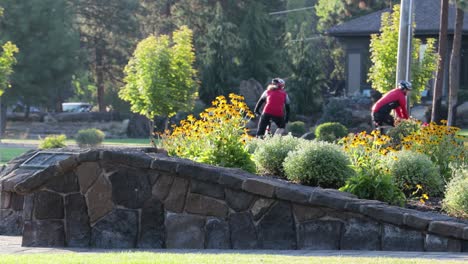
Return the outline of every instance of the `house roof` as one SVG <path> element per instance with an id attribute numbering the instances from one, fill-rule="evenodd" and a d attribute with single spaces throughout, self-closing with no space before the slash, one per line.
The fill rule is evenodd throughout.
<path id="1" fill-rule="evenodd" d="M 356 36 L 368 36 L 372 34 L 380 32 L 381 17 L 382 13 L 392 11 L 388 8 L 386 9 L 375 12 L 356 18 L 335 26 L 326 31 L 326 34 L 337 37 Z M 414 19 L 416 24 L 415 35 L 438 35 L 439 31 L 440 17 L 440 0 L 413 0 Z M 449 6 L 448 23 L 448 34 L 454 34 L 455 15 L 456 9 L 454 5 L 450 4 Z M 464 27 L 463 34 L 468 34 L 468 15 L 465 11 Z"/>

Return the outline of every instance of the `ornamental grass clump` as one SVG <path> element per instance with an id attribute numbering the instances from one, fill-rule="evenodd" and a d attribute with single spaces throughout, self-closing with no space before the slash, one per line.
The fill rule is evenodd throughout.
<path id="1" fill-rule="evenodd" d="M 468 163 L 467 156 L 468 152 L 461 138 L 456 135 L 459 130 L 459 128 L 446 125 L 446 121 L 442 121 L 441 125 L 432 122 L 431 124 L 424 125 L 418 130 L 402 139 L 402 149 L 409 150 L 425 154 L 429 156 L 433 163 L 439 166 L 440 173 L 446 183 L 449 183 L 452 173 L 449 164 L 452 163 L 456 165 L 463 165 Z"/>
<path id="2" fill-rule="evenodd" d="M 198 119 L 191 114 L 186 119 L 181 121 L 179 126 L 172 126 L 172 131 L 166 130 L 164 133 L 160 134 L 162 147 L 167 150 L 169 155 L 185 158 L 204 163 L 226 167 L 234 167 L 241 168 L 250 172 L 255 172 L 255 165 L 245 145 L 249 137 L 248 130 L 245 126 L 250 119 L 254 117 L 253 113 L 249 109 L 242 96 L 230 94 L 229 101 L 223 96 L 218 96 L 212 103 L 212 107 L 207 108 L 200 114 Z"/>
<path id="3" fill-rule="evenodd" d="M 354 171 L 350 166 L 350 161 L 346 155 L 339 146 L 331 143 L 320 141 L 310 141 L 301 144 L 293 151 L 289 152 L 283 163 L 285 173 L 288 179 L 305 185 L 314 186 L 318 186 L 328 188 L 337 188 L 342 186 L 348 178 L 354 175 Z"/>
<path id="4" fill-rule="evenodd" d="M 433 196 L 438 196 L 443 192 L 444 183 L 440 175 L 438 167 L 432 162 L 428 156 L 424 154 L 406 150 L 393 152 L 386 156 L 383 162 L 384 167 L 394 179 L 398 187 L 404 192 L 407 197 L 418 196 L 424 200 L 428 195 Z"/>
<path id="5" fill-rule="evenodd" d="M 289 152 L 294 150 L 300 144 L 305 143 L 305 140 L 289 135 L 283 136 L 277 135 L 265 137 L 263 140 L 258 141 L 256 150 L 254 152 L 253 156 L 255 163 L 257 167 L 257 172 L 261 174 L 266 174 L 273 175 L 285 178 L 283 163 Z"/>
<path id="6" fill-rule="evenodd" d="M 62 148 L 67 146 L 66 145 L 65 142 L 67 138 L 65 134 L 64 136 L 63 134 L 61 135 L 51 135 L 46 137 L 42 140 L 41 141 L 38 147 L 40 149 L 41 149 Z"/>
<path id="7" fill-rule="evenodd" d="M 446 188 L 445 197 L 442 203 L 442 207 L 444 211 L 451 215 L 458 217 L 468 218 L 468 166 L 464 166 L 464 167 L 453 169 L 453 176 Z"/>

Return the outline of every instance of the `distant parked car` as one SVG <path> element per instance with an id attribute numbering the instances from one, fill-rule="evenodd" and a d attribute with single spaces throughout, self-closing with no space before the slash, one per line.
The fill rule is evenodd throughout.
<path id="1" fill-rule="evenodd" d="M 62 103 L 62 110 L 65 112 L 90 112 L 92 108 L 92 105 L 88 103 L 78 102 L 69 102 L 67 103 Z"/>

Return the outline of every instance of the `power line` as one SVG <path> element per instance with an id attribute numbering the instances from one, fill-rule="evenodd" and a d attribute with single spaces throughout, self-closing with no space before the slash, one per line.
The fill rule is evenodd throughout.
<path id="1" fill-rule="evenodd" d="M 313 40 L 318 39 L 325 37 L 323 34 L 312 34 L 316 36 L 305 38 L 303 38 L 291 40 L 292 42 L 305 41 Z"/>
<path id="2" fill-rule="evenodd" d="M 306 10 L 316 8 L 313 6 L 309 7 L 306 7 L 294 9 L 280 11 L 274 12 L 269 13 L 269 15 L 273 15 L 282 14 L 293 12 Z"/>

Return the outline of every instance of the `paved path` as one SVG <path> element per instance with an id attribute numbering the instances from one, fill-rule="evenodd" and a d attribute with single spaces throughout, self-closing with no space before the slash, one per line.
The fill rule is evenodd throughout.
<path id="1" fill-rule="evenodd" d="M 158 249 L 130 250 L 126 249 L 122 250 L 116 249 L 100 249 L 78 248 L 51 248 L 21 247 L 21 236 L 0 236 L 0 254 L 21 254 L 44 253 L 94 253 L 130 251 L 135 252 L 139 251 L 161 253 L 195 253 L 218 254 L 222 253 L 257 254 L 269 254 L 297 256 L 333 256 L 356 257 L 378 257 L 401 258 L 417 258 L 441 260 L 458 260 L 462 262 L 468 262 L 468 253 L 462 253 L 427 252 L 410 252 L 388 251 L 376 251 L 326 250 L 186 250 L 164 249 Z"/>

